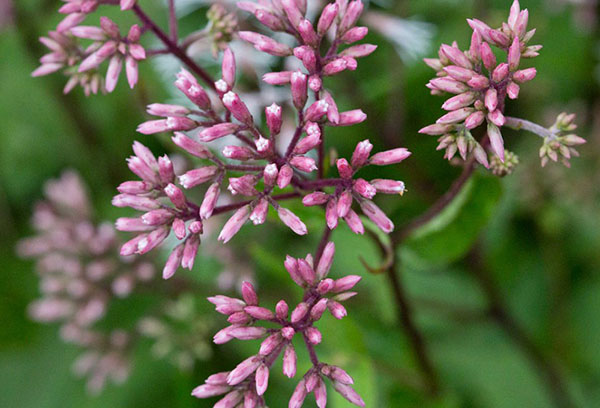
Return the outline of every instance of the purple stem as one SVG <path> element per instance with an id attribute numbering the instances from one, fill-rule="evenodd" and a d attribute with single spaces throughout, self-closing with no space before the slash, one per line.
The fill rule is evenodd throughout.
<path id="1" fill-rule="evenodd" d="M 169 16 L 169 25 L 170 37 L 173 42 L 176 43 L 178 42 L 178 23 L 176 15 L 175 8 L 174 0 L 168 0 Z"/>
<path id="2" fill-rule="evenodd" d="M 215 89 L 214 81 L 210 75 L 193 61 L 182 49 L 177 46 L 161 28 L 157 26 L 151 18 L 142 10 L 137 3 L 132 9 L 142 23 L 148 27 L 164 44 L 171 53 L 178 58 L 203 80 L 211 89 Z"/>

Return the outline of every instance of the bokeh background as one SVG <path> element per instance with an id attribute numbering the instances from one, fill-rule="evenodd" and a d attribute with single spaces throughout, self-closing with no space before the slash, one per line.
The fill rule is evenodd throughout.
<path id="1" fill-rule="evenodd" d="M 570 170 L 552 163 L 542 170 L 536 154 L 542 140 L 531 134 L 506 131 L 507 146 L 519 156 L 521 163 L 513 174 L 499 180 L 480 171 L 456 203 L 435 226 L 413 237 L 400 249 L 402 279 L 443 387 L 440 397 L 430 398 L 422 389 L 420 377 L 405 336 L 397 323 L 388 283 L 383 276 L 366 272 L 358 256 L 375 266 L 381 259 L 371 240 L 354 236 L 342 227 L 333 235 L 339 249 L 333 273 L 358 273 L 365 276 L 357 298 L 348 303 L 349 317 L 341 321 L 326 319 L 321 326 L 325 339 L 319 350 L 325 361 L 337 361 L 355 377 L 357 389 L 370 407 L 480 407 L 484 408 L 551 407 L 561 398 L 555 388 L 564 388 L 573 407 L 599 407 L 600 403 L 600 169 L 599 10 L 595 0 L 525 0 L 520 3 L 530 10 L 530 27 L 537 27 L 536 42 L 545 45 L 540 56 L 530 63 L 538 69 L 538 78 L 523 87 L 519 101 L 508 106 L 508 113 L 550 126 L 559 111 L 577 112 L 581 136 L 589 140 Z M 98 396 L 89 396 L 84 380 L 75 378 L 70 367 L 81 350 L 60 340 L 57 326 L 36 323 L 29 319 L 26 306 L 40 294 L 32 262 L 20 259 L 15 254 L 16 241 L 31 234 L 29 223 L 34 203 L 42 197 L 44 182 L 68 168 L 78 171 L 89 187 L 97 220 L 111 220 L 129 213 L 112 208 L 109 202 L 119 183 L 130 178 L 125 162 L 133 140 L 141 140 L 159 154 L 173 150 L 164 137 L 136 135 L 135 126 L 145 120 L 144 107 L 149 102 L 172 100 L 173 61 L 166 59 L 142 65 L 141 84 L 131 93 L 122 78 L 114 94 L 85 98 L 79 88 L 67 96 L 61 94 L 65 79 L 60 75 L 34 79 L 29 76 L 44 50 L 36 39 L 57 24 L 59 0 L 0 0 L 0 36 L 0 406 L 9 408 L 98 407 L 211 407 L 211 403 L 190 398 L 190 391 L 211 373 L 229 369 L 256 349 L 256 342 L 212 347 L 212 357 L 185 371 L 154 355 L 152 340 L 142 340 L 134 350 L 132 374 L 123 385 L 108 385 Z M 439 43 L 456 40 L 463 48 L 471 37 L 466 17 L 477 17 L 496 25 L 505 19 L 511 2 L 496 0 L 373 1 L 370 8 L 416 24 L 419 34 L 402 47 L 393 43 L 406 41 L 400 29 L 387 37 L 373 31 L 367 39 L 380 45 L 378 52 L 362 62 L 356 72 L 342 74 L 331 84 L 344 108 L 362 107 L 371 119 L 362 125 L 333 131 L 327 142 L 342 156 L 350 154 L 357 141 L 368 138 L 379 147 L 404 145 L 415 155 L 401 165 L 377 174 L 405 180 L 409 192 L 402 198 L 382 202 L 398 226 L 418 214 L 444 192 L 460 171 L 435 151 L 435 138 L 419 135 L 416 130 L 436 120 L 443 99 L 431 96 L 424 85 L 433 73 L 413 55 L 431 56 Z M 272 222 L 260 231 L 248 227 L 232 244 L 239 257 L 256 272 L 255 279 L 267 304 L 282 296 L 297 297 L 282 266 L 285 253 L 301 256 L 315 247 L 316 236 L 299 240 Z M 200 284 L 194 299 L 212 331 L 206 335 L 206 342 L 225 320 L 209 311 L 205 296 L 221 291 L 215 285 L 224 262 L 206 250 L 189 277 Z M 158 294 L 139 294 L 112 306 L 103 324 L 107 327 L 128 326 L 144 315 Z M 295 383 L 273 374 L 268 399 L 270 407 L 285 407 Z M 181 29 L 189 32 L 205 25 L 205 4 L 189 0 Z M 315 231 L 320 228 L 321 213 L 295 208 Z M 161 2 L 141 1 L 160 22 L 165 14 Z M 331 399 L 332 407 L 350 406 L 339 398 Z M 119 22 L 133 23 L 131 16 L 115 16 Z M 247 78 L 245 86 L 251 92 L 255 78 Z"/>

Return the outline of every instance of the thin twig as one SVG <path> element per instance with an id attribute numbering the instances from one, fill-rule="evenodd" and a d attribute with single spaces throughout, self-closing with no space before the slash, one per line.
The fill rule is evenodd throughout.
<path id="1" fill-rule="evenodd" d="M 169 16 L 169 27 L 170 37 L 173 42 L 176 43 L 178 42 L 178 21 L 177 19 L 175 7 L 174 0 L 168 0 Z"/>
<path id="2" fill-rule="evenodd" d="M 215 89 L 214 81 L 210 75 L 198 65 L 186 54 L 184 50 L 177 46 L 161 28 L 157 26 L 153 20 L 142 10 L 137 3 L 132 9 L 142 23 L 146 25 L 159 39 L 169 50 L 172 54 L 178 58 L 203 80 L 211 89 Z"/>

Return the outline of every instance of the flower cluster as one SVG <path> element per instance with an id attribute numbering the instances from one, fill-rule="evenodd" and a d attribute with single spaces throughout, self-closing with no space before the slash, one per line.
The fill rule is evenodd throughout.
<path id="1" fill-rule="evenodd" d="M 67 30 L 50 32 L 48 37 L 42 37 L 40 41 L 52 51 L 41 58 L 42 65 L 31 74 L 35 76 L 46 75 L 64 69 L 64 73 L 70 77 L 64 89 L 65 94 L 79 84 L 83 87 L 87 95 L 98 92 L 99 90 L 111 92 L 115 89 L 124 62 L 129 85 L 132 89 L 138 81 L 138 61 L 146 59 L 145 49 L 138 43 L 142 32 L 138 25 L 133 25 L 126 37 L 122 37 L 118 26 L 113 21 L 106 17 L 101 17 L 99 27 L 93 26 L 79 26 L 71 27 Z M 105 83 L 101 78 L 98 68 L 105 60 L 109 60 Z M 92 40 L 94 42 L 84 49 L 79 44 L 76 38 Z"/>
<path id="2" fill-rule="evenodd" d="M 278 358 L 283 354 L 283 374 L 290 378 L 295 377 L 297 369 L 297 355 L 291 340 L 297 335 L 301 336 L 309 353 L 313 366 L 303 375 L 289 401 L 289 408 L 300 408 L 309 393 L 313 393 L 318 406 L 322 408 L 327 405 L 327 393 L 324 380 L 328 379 L 338 393 L 357 406 L 364 406 L 363 400 L 351 386 L 353 379 L 341 368 L 323 363 L 318 359 L 314 346 L 320 344 L 323 336 L 315 325 L 327 310 L 337 319 L 342 319 L 348 313 L 341 303 L 357 294 L 351 290 L 362 278 L 356 275 L 349 275 L 336 280 L 327 277 L 336 249 L 331 241 L 324 248 L 322 255 L 315 262 L 310 254 L 298 259 L 288 256 L 284 264 L 293 281 L 304 290 L 303 300 L 291 310 L 284 300 L 278 301 L 274 311 L 259 305 L 259 299 L 253 286 L 248 283 L 242 285 L 243 300 L 224 296 L 216 296 L 209 299 L 219 313 L 226 315 L 231 325 L 218 332 L 213 339 L 216 344 L 222 344 L 234 339 L 244 340 L 263 339 L 258 353 L 246 359 L 231 371 L 212 375 L 201 385 L 193 390 L 192 395 L 199 398 L 208 398 L 226 394 L 215 406 L 219 408 L 233 408 L 241 404 L 245 407 L 265 407 L 263 396 L 267 389 L 271 368 Z M 262 325 L 276 325 L 278 328 L 269 328 Z"/>
<path id="3" fill-rule="evenodd" d="M 442 135 L 438 149 L 445 149 L 445 158 L 452 159 L 458 150 L 464 161 L 471 151 L 476 160 L 484 166 L 489 167 L 486 142 L 474 138 L 471 132 L 485 122 L 492 153 L 504 161 L 504 143 L 500 128 L 505 125 L 504 107 L 506 98 L 515 99 L 519 96 L 520 85 L 536 77 L 536 68 L 519 69 L 523 59 L 537 57 L 541 45 L 528 45 L 536 30 L 527 31 L 528 17 L 528 10 L 521 10 L 518 0 L 514 0 L 508 19 L 499 29 L 493 29 L 481 21 L 474 19 L 467 21 L 473 30 L 469 51 L 461 51 L 457 44 L 441 46 L 438 59 L 425 59 L 426 63 L 437 71 L 437 78 L 431 80 L 427 86 L 431 89 L 433 94 L 449 93 L 456 94 L 445 102 L 442 107 L 449 112 L 437 120 L 436 124 L 421 129 L 420 133 L 435 135 Z M 491 47 L 496 47 L 507 54 L 506 62 L 498 62 Z"/>
<path id="4" fill-rule="evenodd" d="M 65 32 L 84 21 L 88 14 L 93 13 L 100 5 L 107 4 L 119 4 L 122 10 L 127 10 L 132 8 L 135 4 L 137 0 L 62 0 L 66 3 L 59 9 L 59 13 L 66 14 L 66 17 L 58 24 L 57 29 L 58 32 Z"/>
<path id="5" fill-rule="evenodd" d="M 223 54 L 221 78 L 213 84 L 220 104 L 213 100 L 189 71 L 181 70 L 174 84 L 195 107 L 151 103 L 147 112 L 163 118 L 144 122 L 137 129 L 141 134 L 174 132 L 172 139 L 176 145 L 204 163 L 176 178 L 172 170 L 160 169 L 161 161 L 166 166 L 167 156 L 158 160 L 138 142 L 134 146 L 136 155 L 129 160 L 129 167 L 143 181 L 126 182 L 119 187 L 120 194 L 112 202 L 118 207 L 128 206 L 147 213 L 138 218 L 117 220 L 118 230 L 143 232 L 123 247 L 122 254 L 145 253 L 159 245 L 172 229 L 181 243 L 172 251 L 163 273 L 164 278 L 170 278 L 178 267 L 192 268 L 205 221 L 214 215 L 236 210 L 219 235 L 219 240 L 228 243 L 248 220 L 256 225 L 265 223 L 269 206 L 274 208 L 282 222 L 299 236 L 309 232 L 300 218 L 280 204 L 281 200 L 304 196 L 306 205 L 325 204 L 329 228 L 336 228 L 338 218 L 344 218 L 355 232 L 362 233 L 363 227 L 358 215 L 351 209 L 353 199 L 359 203 L 363 212 L 385 232 L 393 230 L 393 224 L 371 200 L 377 191 L 388 193 L 401 193 L 405 190 L 402 182 L 375 179 L 371 184 L 362 179 L 352 180 L 354 173 L 367 164 L 384 165 L 398 163 L 411 154 L 405 149 L 401 148 L 375 154 L 369 158 L 372 146 L 367 140 L 360 143 L 350 165 L 346 160 L 338 160 L 339 179 L 322 178 L 324 155 L 322 144 L 326 126 L 347 126 L 363 122 L 367 116 L 359 109 L 340 113 L 331 94 L 323 88 L 323 79 L 349 69 L 356 69 L 356 58 L 369 55 L 376 47 L 368 44 L 354 45 L 339 52 L 340 45 L 354 43 L 364 38 L 368 29 L 354 26 L 364 7 L 360 1 L 331 3 L 322 10 L 316 29 L 305 17 L 303 2 L 283 1 L 280 8 L 272 4 L 240 2 L 239 6 L 254 13 L 261 22 L 271 29 L 292 33 L 302 45 L 292 48 L 264 35 L 247 31 L 239 33 L 240 38 L 250 42 L 259 50 L 278 56 L 293 56 L 303 64 L 305 70 L 267 73 L 263 78 L 269 84 L 290 86 L 291 100 L 297 114 L 296 129 L 290 137 L 281 134 L 285 118 L 281 106 L 273 103 L 265 109 L 267 133 L 257 125 L 248 107 L 234 90 L 236 79 L 236 62 L 233 52 L 228 47 Z M 225 181 L 232 196 L 245 196 L 251 199 L 222 206 L 216 206 Z M 204 184 L 208 185 L 201 204 L 197 205 L 183 193 Z M 221 139 L 238 142 L 222 148 L 221 157 L 211 151 L 207 144 Z M 325 56 L 320 55 L 321 46 L 329 31 L 333 31 L 333 39 Z M 325 187 L 335 187 L 335 192 L 328 194 L 322 191 Z M 274 192 L 292 187 L 294 192 Z M 309 177 L 318 170 L 316 179 Z"/>
<path id="6" fill-rule="evenodd" d="M 573 156 L 579 156 L 579 154 L 573 147 L 586 143 L 586 140 L 572 133 L 578 128 L 574 122 L 575 114 L 571 114 L 561 113 L 557 118 L 553 126 L 548 130 L 551 134 L 544 137 L 544 142 L 539 152 L 542 167 L 546 165 L 549 160 L 556 161 L 560 158 L 562 163 L 567 167 L 570 167 L 569 159 Z"/>

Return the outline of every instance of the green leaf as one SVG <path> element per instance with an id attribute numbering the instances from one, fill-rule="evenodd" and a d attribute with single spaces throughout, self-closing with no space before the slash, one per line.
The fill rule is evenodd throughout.
<path id="1" fill-rule="evenodd" d="M 501 196 L 501 185 L 498 178 L 476 174 L 463 188 L 451 204 L 447 207 L 437 216 L 425 225 L 414 231 L 402 247 L 403 259 L 411 259 L 417 263 L 427 263 L 440 264 L 449 263 L 461 258 L 470 248 L 488 222 Z"/>

